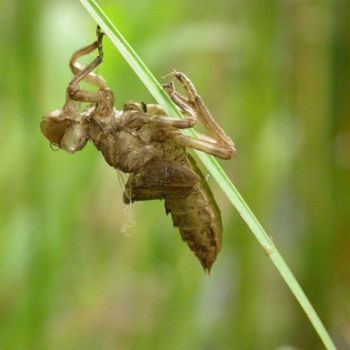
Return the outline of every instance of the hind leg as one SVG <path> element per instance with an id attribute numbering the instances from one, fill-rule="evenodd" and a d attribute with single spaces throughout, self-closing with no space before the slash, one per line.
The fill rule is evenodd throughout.
<path id="1" fill-rule="evenodd" d="M 175 77 L 182 85 L 187 96 L 183 96 L 178 92 L 176 91 L 173 82 L 164 86 L 173 101 L 180 107 L 182 111 L 192 111 L 203 124 L 208 131 L 210 136 L 201 136 L 198 138 L 185 135 L 177 131 L 174 134 L 174 140 L 179 144 L 183 146 L 192 148 L 224 159 L 228 159 L 232 158 L 236 151 L 234 144 L 230 138 L 225 132 L 212 115 L 202 99 L 198 94 L 194 85 L 186 75 L 180 72 L 174 71 L 170 75 Z"/>

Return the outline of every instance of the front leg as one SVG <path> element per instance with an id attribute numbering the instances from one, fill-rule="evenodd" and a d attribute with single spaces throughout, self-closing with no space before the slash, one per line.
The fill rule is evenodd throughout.
<path id="1" fill-rule="evenodd" d="M 98 56 L 95 60 L 79 73 L 75 76 L 69 85 L 67 90 L 68 92 L 68 96 L 73 100 L 83 102 L 94 103 L 98 103 L 103 100 L 103 96 L 100 92 L 101 90 L 94 92 L 79 89 L 79 83 L 85 78 L 97 67 L 102 63 L 102 57 Z"/>
<path id="2" fill-rule="evenodd" d="M 88 54 L 96 49 L 100 48 L 99 47 L 98 41 L 95 42 L 75 52 L 71 58 L 69 65 L 71 70 L 74 75 L 78 75 L 79 74 L 84 70 L 84 66 L 81 65 L 77 60 L 81 57 Z M 100 76 L 92 72 L 88 73 L 90 74 L 85 75 L 84 80 L 84 81 L 96 86 L 99 88 L 103 88 L 107 87 L 107 85 L 104 79 Z"/>
<path id="3" fill-rule="evenodd" d="M 71 70 L 74 75 L 77 75 L 83 71 L 84 67 L 76 61 L 81 57 L 97 49 L 100 57 L 103 57 L 103 51 L 102 42 L 104 34 L 100 31 L 100 27 L 98 25 L 97 30 L 97 40 L 93 43 L 87 46 L 80 49 L 73 54 L 70 60 L 69 65 Z M 101 89 L 106 88 L 107 86 L 105 80 L 100 76 L 92 72 L 91 72 L 84 77 L 84 81 L 96 86 Z"/>

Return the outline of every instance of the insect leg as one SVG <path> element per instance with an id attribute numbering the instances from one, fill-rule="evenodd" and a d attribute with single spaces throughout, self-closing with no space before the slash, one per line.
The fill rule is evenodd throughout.
<path id="1" fill-rule="evenodd" d="M 191 147 L 219 157 L 221 158 L 228 159 L 232 158 L 236 151 L 234 144 L 230 138 L 225 132 L 212 115 L 200 96 L 198 94 L 194 85 L 186 75 L 180 72 L 174 71 L 172 74 L 178 79 L 183 86 L 187 95 L 187 103 L 197 113 L 198 117 L 210 134 L 210 137 L 200 138 L 196 141 L 196 138 L 191 137 L 180 134 L 176 134 L 175 139 L 176 137 L 177 142 L 188 147 Z M 179 95 L 180 95 L 183 103 L 185 103 L 186 98 L 176 92 L 175 96 L 179 99 Z"/>
<path id="2" fill-rule="evenodd" d="M 157 125 L 161 127 L 172 127 L 181 129 L 190 128 L 194 126 L 197 122 L 197 115 L 194 109 L 190 106 L 185 98 L 175 91 L 175 86 L 172 81 L 168 84 L 164 84 L 163 86 L 169 94 L 171 98 L 181 110 L 185 117 L 182 119 L 167 117 L 165 111 L 156 105 L 148 105 L 148 112 L 151 118 L 150 122 Z"/>
<path id="3" fill-rule="evenodd" d="M 172 127 L 180 129 L 192 128 L 196 123 L 196 119 L 190 117 L 186 118 L 178 119 L 180 118 L 172 118 L 164 116 L 158 116 L 152 119 L 151 119 L 150 123 L 151 123 L 160 127 L 164 128 L 168 127 Z"/>
<path id="4" fill-rule="evenodd" d="M 103 33 L 97 32 L 98 40 L 93 43 L 76 51 L 72 56 L 69 63 L 70 68 L 73 74 L 76 75 L 80 73 L 84 70 L 84 66 L 83 66 L 76 61 L 81 57 L 90 53 L 96 49 L 99 51 L 99 56 L 103 57 L 102 46 Z M 83 79 L 87 82 L 100 88 L 104 88 L 107 87 L 105 80 L 100 76 L 92 72 L 91 72 Z"/>
<path id="5" fill-rule="evenodd" d="M 235 152 L 235 148 L 230 148 L 226 147 L 219 143 L 214 139 L 203 135 L 198 138 L 182 134 L 181 132 L 177 132 L 173 134 L 173 138 L 176 143 L 180 145 L 198 150 L 217 157 L 224 159 L 231 159 Z"/>
<path id="6" fill-rule="evenodd" d="M 170 97 L 177 106 L 185 113 L 193 117 L 196 117 L 196 112 L 195 112 L 191 103 L 190 100 L 180 94 L 176 91 L 175 86 L 173 82 L 171 82 L 167 84 L 163 84 L 163 88 L 166 90 Z"/>
<path id="7" fill-rule="evenodd" d="M 94 92 L 87 91 L 79 89 L 79 83 L 89 75 L 96 67 L 102 63 L 102 57 L 98 56 L 95 60 L 75 76 L 69 85 L 67 90 L 68 92 L 68 96 L 73 100 L 77 101 L 93 103 L 97 103 L 101 101 L 103 97 L 101 96 L 100 91 Z"/>
<path id="8" fill-rule="evenodd" d="M 183 86 L 185 90 L 187 97 L 181 96 L 183 95 L 178 94 L 181 98 L 184 101 L 190 104 L 194 104 L 195 100 L 195 98 L 198 94 L 194 85 L 190 80 L 190 79 L 186 77 L 184 73 L 178 72 L 174 70 L 167 76 L 174 77 L 183 85 Z M 173 84 L 172 82 L 169 84 Z"/>

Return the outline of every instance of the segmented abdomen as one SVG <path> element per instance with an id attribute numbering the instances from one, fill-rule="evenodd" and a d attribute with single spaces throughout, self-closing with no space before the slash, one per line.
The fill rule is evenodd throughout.
<path id="1" fill-rule="evenodd" d="M 222 223 L 219 209 L 211 192 L 201 172 L 193 159 L 189 157 L 192 168 L 200 177 L 201 181 L 194 186 L 192 191 L 187 197 L 180 199 L 166 199 L 165 204 L 166 212 L 171 214 L 174 226 L 178 227 L 182 238 L 199 259 L 204 268 L 209 272 L 214 262 L 221 247 L 222 237 Z"/>

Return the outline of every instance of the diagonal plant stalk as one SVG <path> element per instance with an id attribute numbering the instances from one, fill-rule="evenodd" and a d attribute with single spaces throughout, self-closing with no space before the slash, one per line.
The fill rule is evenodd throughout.
<path id="1" fill-rule="evenodd" d="M 310 302 L 284 260 L 273 243 L 271 239 L 229 178 L 216 160 L 216 159 L 201 152 L 196 152 L 198 157 L 224 192 L 230 201 L 237 210 L 263 248 L 301 306 L 321 339 L 326 349 L 331 350 L 337 349 Z M 124 58 L 158 103 L 162 106 L 169 116 L 183 117 L 151 72 L 111 21 L 99 6 L 95 0 L 80 0 L 81 3 L 100 26 L 116 47 Z M 188 130 L 189 134 L 195 136 L 196 132 L 193 130 Z"/>

